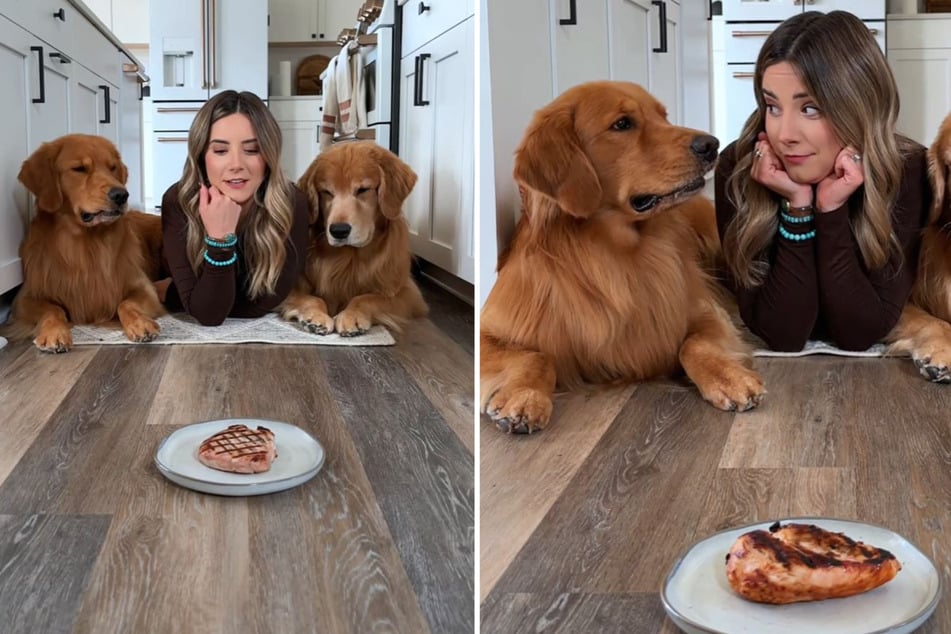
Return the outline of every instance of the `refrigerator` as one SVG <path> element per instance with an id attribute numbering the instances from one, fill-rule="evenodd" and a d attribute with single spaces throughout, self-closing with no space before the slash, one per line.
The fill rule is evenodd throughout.
<path id="1" fill-rule="evenodd" d="M 152 192 L 154 204 L 157 208 L 166 189 L 180 179 L 186 156 L 188 130 L 196 114 L 206 100 L 225 90 L 252 91 L 263 99 L 267 98 L 268 70 L 268 0 L 165 0 L 150 2 L 150 51 L 149 56 L 150 92 L 152 103 Z"/>

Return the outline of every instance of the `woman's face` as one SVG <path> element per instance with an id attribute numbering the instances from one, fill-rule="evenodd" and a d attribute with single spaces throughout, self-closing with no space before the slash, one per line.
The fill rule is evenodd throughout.
<path id="1" fill-rule="evenodd" d="M 236 113 L 222 118 L 212 124 L 209 144 L 204 156 L 207 175 L 210 184 L 237 203 L 243 205 L 251 200 L 263 181 L 266 169 L 265 162 L 261 154 L 256 134 L 249 118 L 245 114 Z"/>
<path id="2" fill-rule="evenodd" d="M 766 104 L 765 129 L 769 143 L 783 164 L 787 173 L 794 182 L 802 184 L 816 184 L 832 172 L 836 158 L 843 146 L 825 116 L 818 108 L 815 100 L 807 91 L 793 66 L 787 62 L 781 62 L 768 67 L 764 72 L 762 83 L 763 96 Z"/>

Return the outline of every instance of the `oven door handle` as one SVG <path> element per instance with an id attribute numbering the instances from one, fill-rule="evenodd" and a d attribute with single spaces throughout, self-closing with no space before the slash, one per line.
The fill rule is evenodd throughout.
<path id="1" fill-rule="evenodd" d="M 423 71 L 425 60 L 432 56 L 428 52 L 415 56 L 414 90 L 414 106 L 426 106 L 431 105 L 429 101 L 423 99 Z"/>

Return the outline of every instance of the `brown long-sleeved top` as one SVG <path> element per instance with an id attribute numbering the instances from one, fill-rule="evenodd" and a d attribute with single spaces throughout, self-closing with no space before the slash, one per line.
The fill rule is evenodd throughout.
<path id="1" fill-rule="evenodd" d="M 275 286 L 275 292 L 252 300 L 246 295 L 249 278 L 245 257 L 242 251 L 243 235 L 238 233 L 237 263 L 226 266 L 212 266 L 202 262 L 196 274 L 192 269 L 186 249 L 187 219 L 178 200 L 178 183 L 166 190 L 162 200 L 163 256 L 172 278 L 166 297 L 166 306 L 171 310 L 182 308 L 204 325 L 212 326 L 221 324 L 226 317 L 260 317 L 273 310 L 287 297 L 304 267 L 308 246 L 309 204 L 305 195 L 294 185 L 293 221 L 290 233 L 284 244 L 286 255 L 284 265 Z M 230 258 L 231 250 L 208 248 L 209 256 L 222 262 Z"/>
<path id="2" fill-rule="evenodd" d="M 856 190 L 844 207 L 825 213 L 815 212 L 815 239 L 797 242 L 776 237 L 768 251 L 769 270 L 762 284 L 752 288 L 741 287 L 726 270 L 721 274 L 736 294 L 741 317 L 752 332 L 760 337 L 775 351 L 800 351 L 809 339 L 824 339 L 843 349 L 864 350 L 882 339 L 895 325 L 910 294 L 916 275 L 921 231 L 926 224 L 932 197 L 927 175 L 925 148 L 915 143 L 914 151 L 905 158 L 900 190 L 892 211 L 893 229 L 902 251 L 894 250 L 885 266 L 877 270 L 867 270 L 851 228 L 850 213 L 859 213 L 863 202 L 863 186 Z M 721 242 L 737 210 L 727 197 L 726 182 L 736 163 L 734 142 L 723 151 L 715 175 L 716 215 Z"/>

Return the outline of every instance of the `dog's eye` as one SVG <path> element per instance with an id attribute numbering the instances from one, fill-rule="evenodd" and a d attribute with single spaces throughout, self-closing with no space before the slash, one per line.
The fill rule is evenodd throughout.
<path id="1" fill-rule="evenodd" d="M 613 123 L 612 129 L 622 131 L 631 129 L 633 127 L 633 123 L 630 118 L 625 116 L 620 118 Z"/>
<path id="2" fill-rule="evenodd" d="M 356 195 L 358 196 L 370 191 L 370 189 L 366 187 L 361 187 L 356 190 Z"/>
<path id="3" fill-rule="evenodd" d="M 322 189 L 324 190 L 319 190 L 319 195 L 324 196 L 331 198 L 333 198 L 333 193 L 328 190 Z"/>
<path id="4" fill-rule="evenodd" d="M 75 172 L 81 173 L 85 173 L 87 172 L 87 168 L 83 165 L 78 165 L 80 166 L 75 166 L 71 169 Z"/>

